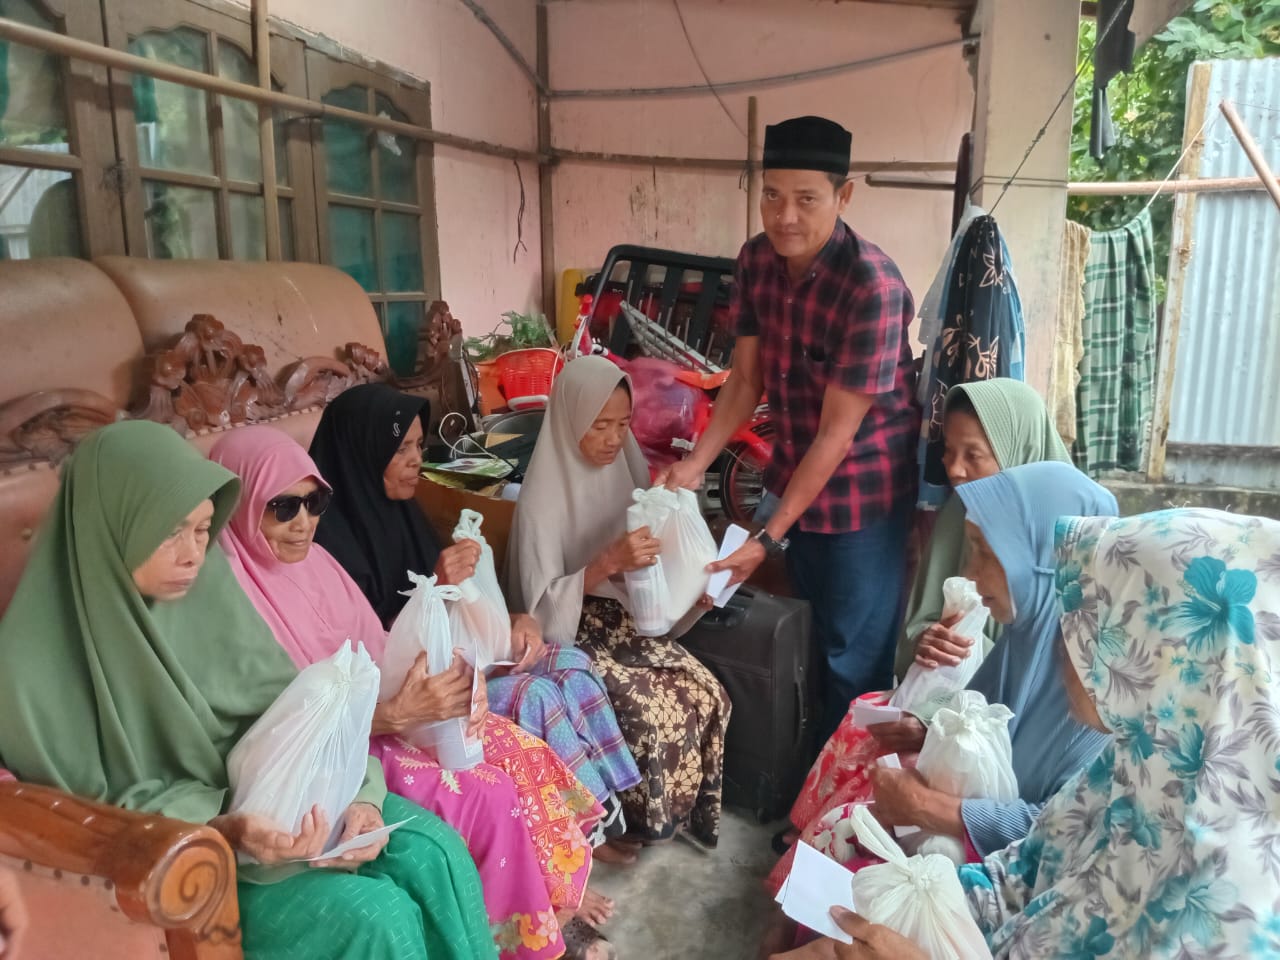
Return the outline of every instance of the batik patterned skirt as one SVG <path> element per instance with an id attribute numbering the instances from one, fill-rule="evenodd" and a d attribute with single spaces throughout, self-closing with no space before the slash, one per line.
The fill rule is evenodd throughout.
<path id="1" fill-rule="evenodd" d="M 589 597 L 584 601 L 578 637 L 579 648 L 590 656 L 607 689 L 624 737 L 643 775 L 639 783 L 620 794 L 630 834 L 654 841 L 671 837 L 678 828 L 687 829 L 694 838 L 711 847 L 717 844 L 721 805 L 724 740 L 732 706 L 727 693 L 711 672 L 676 641 L 638 636 L 632 617 L 616 601 Z"/>
<path id="2" fill-rule="evenodd" d="M 562 955 L 564 946 L 554 911 L 579 907 L 591 868 L 591 851 L 584 835 L 603 811 L 548 747 L 503 718 L 491 714 L 484 723 L 485 762 L 467 770 L 445 770 L 426 752 L 398 737 L 379 737 L 371 742 L 371 752 L 381 759 L 389 791 L 408 798 L 441 817 L 462 836 L 480 874 L 493 938 L 504 960 L 551 960 Z"/>

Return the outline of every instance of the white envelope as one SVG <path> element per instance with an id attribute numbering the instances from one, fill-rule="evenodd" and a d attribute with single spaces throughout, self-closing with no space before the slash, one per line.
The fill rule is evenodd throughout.
<path id="1" fill-rule="evenodd" d="M 853 911 L 852 872 L 803 841 L 797 841 L 792 869 L 776 898 L 786 916 L 824 936 L 830 937 L 845 943 L 852 943 L 852 937 L 841 929 L 829 915 L 830 908 L 838 905 Z"/>
<path id="2" fill-rule="evenodd" d="M 711 574 L 706 594 L 714 598 L 714 607 L 723 608 L 740 587 L 741 583 L 728 587 L 728 582 L 731 576 L 731 571 L 725 570 Z M 745 544 L 749 538 L 749 532 L 739 525 L 731 524 L 726 531 L 717 557 L 718 561 L 725 559 Z"/>
<path id="3" fill-rule="evenodd" d="M 873 705 L 859 701 L 854 701 L 852 708 L 853 718 L 855 726 L 865 728 L 871 725 L 882 723 L 896 722 L 902 718 L 903 712 L 899 707 Z"/>
<path id="4" fill-rule="evenodd" d="M 402 826 L 410 821 L 406 819 L 356 836 L 312 858 L 307 858 L 306 862 L 320 861 L 338 858 L 345 854 L 368 846 Z"/>

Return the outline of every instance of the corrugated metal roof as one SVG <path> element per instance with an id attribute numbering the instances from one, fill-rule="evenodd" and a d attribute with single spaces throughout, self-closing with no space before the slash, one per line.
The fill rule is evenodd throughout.
<path id="1" fill-rule="evenodd" d="M 1215 483 L 1257 488 L 1280 488 L 1280 212 L 1266 192 L 1204 194 L 1196 197 L 1190 257 L 1186 266 L 1168 439 L 1167 478 L 1185 483 Z M 1217 106 L 1223 98 L 1232 101 L 1273 169 L 1280 170 L 1280 58 L 1241 61 L 1213 62 L 1207 104 L 1216 117 L 1208 131 L 1198 176 L 1208 178 L 1255 176 L 1255 171 Z M 1260 449 L 1243 456 L 1187 449 L 1187 444 L 1276 449 L 1273 456 Z"/>

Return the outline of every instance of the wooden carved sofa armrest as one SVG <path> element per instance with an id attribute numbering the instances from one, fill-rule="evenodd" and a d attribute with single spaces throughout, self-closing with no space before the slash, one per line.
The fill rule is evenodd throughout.
<path id="1" fill-rule="evenodd" d="M 48 868 L 101 877 L 111 882 L 120 911 L 131 920 L 165 929 L 169 955 L 177 960 L 238 960 L 242 957 L 234 856 L 224 838 L 210 827 L 127 810 L 78 798 L 54 789 L 10 781 L 0 783 L 0 853 Z"/>

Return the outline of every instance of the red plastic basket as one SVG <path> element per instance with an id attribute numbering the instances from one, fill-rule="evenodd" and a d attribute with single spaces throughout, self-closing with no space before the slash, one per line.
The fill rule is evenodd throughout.
<path id="1" fill-rule="evenodd" d="M 546 407 L 554 379 L 563 361 L 559 351 L 547 348 L 533 348 L 507 352 L 495 358 L 500 390 L 512 410 L 525 410 Z"/>

